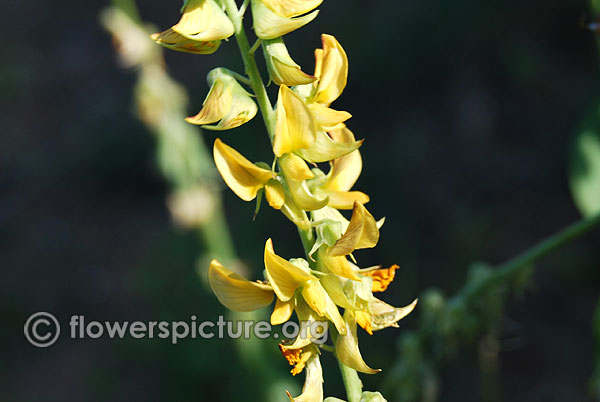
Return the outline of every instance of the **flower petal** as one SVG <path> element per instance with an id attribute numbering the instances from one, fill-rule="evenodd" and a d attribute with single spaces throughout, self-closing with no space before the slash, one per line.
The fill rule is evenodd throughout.
<path id="1" fill-rule="evenodd" d="M 323 402 L 323 375 L 318 353 L 313 353 L 306 363 L 306 379 L 300 396 L 292 397 L 290 393 L 286 391 L 287 394 L 291 402 Z"/>
<path id="2" fill-rule="evenodd" d="M 213 54 L 220 46 L 222 40 L 204 41 L 198 41 L 189 39 L 176 32 L 171 28 L 159 33 L 155 33 L 151 35 L 151 39 L 163 46 L 172 50 L 196 54 Z"/>
<path id="3" fill-rule="evenodd" d="M 265 186 L 265 195 L 268 202 L 271 207 L 275 209 L 281 209 L 284 204 L 286 199 L 284 190 L 283 185 L 279 182 L 275 180 L 270 180 Z"/>
<path id="4" fill-rule="evenodd" d="M 287 18 L 305 14 L 319 6 L 323 0 L 261 0 L 268 8 L 278 15 Z"/>
<path id="5" fill-rule="evenodd" d="M 272 240 L 268 239 L 265 245 L 264 256 L 264 260 L 266 275 L 278 298 L 285 302 L 289 301 L 293 296 L 295 291 L 301 286 L 311 279 L 316 279 L 313 275 L 279 256 L 275 254 L 273 247 Z"/>
<path id="6" fill-rule="evenodd" d="M 364 362 L 359 349 L 358 344 L 356 320 L 350 310 L 346 310 L 344 314 L 344 320 L 346 324 L 346 335 L 339 335 L 335 341 L 334 347 L 336 356 L 343 364 L 360 372 L 368 374 L 372 374 L 382 371 L 379 369 L 372 369 Z"/>
<path id="7" fill-rule="evenodd" d="M 358 149 L 354 151 L 334 160 L 328 182 L 324 186 L 324 188 L 341 191 L 349 191 L 357 181 L 362 169 L 362 159 Z M 355 138 L 352 132 L 344 126 L 342 129 L 330 131 L 329 133 L 333 140 L 339 143 L 351 143 L 355 142 Z M 360 202 L 364 204 L 365 202 Z"/>
<path id="8" fill-rule="evenodd" d="M 262 39 L 273 39 L 282 36 L 299 28 L 309 23 L 318 15 L 318 9 L 308 14 L 300 17 L 290 18 L 283 17 L 278 15 L 266 6 L 262 0 L 251 0 L 251 8 L 253 19 L 253 24 L 254 30 L 257 36 Z"/>
<path id="9" fill-rule="evenodd" d="M 323 130 L 327 131 L 339 129 L 345 127 L 342 123 L 351 118 L 352 116 L 351 114 L 345 111 L 341 111 L 335 110 L 321 104 L 317 103 L 310 103 L 308 106 L 310 110 L 313 114 L 317 123 Z"/>
<path id="10" fill-rule="evenodd" d="M 299 149 L 295 152 L 308 162 L 318 163 L 329 161 L 339 158 L 359 148 L 363 141 L 356 141 L 352 143 L 340 143 L 333 141 L 325 131 L 320 130 L 316 132 L 314 144 L 304 149 Z"/>
<path id="11" fill-rule="evenodd" d="M 316 132 L 316 128 L 314 119 L 308 108 L 302 99 L 286 86 L 282 85 L 279 90 L 277 108 L 277 118 L 276 127 L 273 145 L 273 149 L 276 156 L 280 157 L 286 153 L 309 147 L 315 142 Z"/>
<path id="12" fill-rule="evenodd" d="M 288 153 L 283 155 L 279 159 L 279 164 L 286 178 L 286 179 L 295 181 L 300 182 L 314 177 L 314 173 L 310 169 L 304 160 L 298 156 L 292 153 Z"/>
<path id="13" fill-rule="evenodd" d="M 364 270 L 360 272 L 363 275 L 371 277 L 373 281 L 372 286 L 372 292 L 380 292 L 385 291 L 390 283 L 394 280 L 395 274 L 395 270 L 399 268 L 399 265 L 394 264 L 388 268 L 374 269 Z"/>
<path id="14" fill-rule="evenodd" d="M 262 44 L 265 58 L 270 77 L 273 82 L 278 85 L 284 85 L 291 86 L 307 84 L 314 82 L 317 78 L 303 72 L 298 64 L 290 56 L 282 38 L 277 38 L 272 40 L 264 40 Z"/>
<path id="15" fill-rule="evenodd" d="M 348 72 L 348 61 L 346 53 L 337 40 L 332 35 L 323 34 L 322 39 L 323 47 L 322 56 L 317 56 L 318 68 L 316 68 L 315 74 L 319 79 L 317 86 L 316 95 L 313 101 L 329 106 L 333 101 L 339 97 L 346 85 Z"/>
<path id="16" fill-rule="evenodd" d="M 179 22 L 171 28 L 174 31 L 189 39 L 200 41 L 211 41 L 229 38 L 234 32 L 234 28 L 232 22 L 214 0 L 187 0 L 182 9 L 183 14 Z"/>
<path id="17" fill-rule="evenodd" d="M 375 247 L 379 239 L 379 230 L 376 221 L 361 203 L 355 201 L 352 217 L 349 226 L 344 234 L 329 251 L 329 256 L 342 256 L 347 255 L 356 249 L 370 248 Z"/>
<path id="18" fill-rule="evenodd" d="M 252 311 L 267 306 L 273 301 L 274 293 L 271 286 L 257 282 L 252 282 L 229 270 L 216 260 L 212 260 L 208 272 L 209 283 L 212 290 L 222 304 L 233 311 L 245 312 Z"/>
<path id="19" fill-rule="evenodd" d="M 378 299 L 374 298 L 370 303 L 371 317 L 371 324 L 374 331 L 380 330 L 391 326 L 396 327 L 398 321 L 405 317 L 413 311 L 417 304 L 418 300 L 417 298 L 410 304 L 406 306 L 397 308 L 390 305 Z"/>
<path id="20" fill-rule="evenodd" d="M 321 247 L 318 252 L 317 263 L 319 268 L 322 272 L 331 273 L 356 281 L 360 281 L 361 279 L 357 274 L 357 269 L 353 268 L 345 256 L 331 256 L 327 250 L 331 248 Z"/>
<path id="21" fill-rule="evenodd" d="M 302 288 L 302 295 L 307 304 L 320 316 L 325 317 L 331 321 L 335 326 L 339 333 L 345 332 L 345 325 L 337 307 L 323 287 L 320 283 L 318 279 L 306 281 Z"/>
<path id="22" fill-rule="evenodd" d="M 318 194 L 329 197 L 328 205 L 334 208 L 344 210 L 353 209 L 354 203 L 358 202 L 359 203 L 364 204 L 368 203 L 370 199 L 368 195 L 362 192 L 358 191 L 345 191 L 327 190 L 319 189 Z"/>
<path id="23" fill-rule="evenodd" d="M 216 166 L 223 179 L 233 192 L 245 201 L 250 201 L 254 199 L 258 191 L 275 176 L 275 173 L 257 166 L 253 164 L 242 155 L 234 149 L 225 144 L 218 138 L 214 142 L 213 153 Z"/>
<path id="24" fill-rule="evenodd" d="M 294 301 L 290 300 L 286 302 L 281 301 L 280 299 L 276 299 L 276 303 L 273 311 L 271 315 L 270 320 L 271 325 L 278 325 L 288 321 L 293 313 L 294 307 Z"/>
<path id="25" fill-rule="evenodd" d="M 225 130 L 237 127 L 252 119 L 256 114 L 258 109 L 255 102 L 251 99 L 250 95 L 246 92 L 230 73 L 223 69 L 219 68 L 212 70 L 208 76 L 208 80 L 211 85 L 211 89 L 204 102 L 203 107 L 199 113 L 195 116 L 186 118 L 185 121 L 197 125 L 203 125 L 205 129 L 218 130 Z M 218 125 L 206 125 L 219 121 Z"/>

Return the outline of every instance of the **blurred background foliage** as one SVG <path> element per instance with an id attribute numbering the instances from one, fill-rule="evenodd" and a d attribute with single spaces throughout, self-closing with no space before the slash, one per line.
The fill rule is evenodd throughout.
<path id="1" fill-rule="evenodd" d="M 371 195 L 370 211 L 387 219 L 378 248 L 360 254 L 365 265 L 400 263 L 396 281 L 383 298 L 399 306 L 420 295 L 422 306 L 396 330 L 391 329 L 360 340 L 365 360 L 383 374 L 362 377 L 366 389 L 387 389 L 388 400 L 437 397 L 444 401 L 591 401 L 600 381 L 591 381 L 600 346 L 593 343 L 600 318 L 593 319 L 600 288 L 598 230 L 543 259 L 511 292 L 503 286 L 485 294 L 466 310 L 457 308 L 445 321 L 468 332 L 447 332 L 456 343 L 419 345 L 419 333 L 429 312 L 469 281 L 476 281 L 490 274 L 489 266 L 503 262 L 579 218 L 567 177 L 581 172 L 581 150 L 590 151 L 597 128 L 600 75 L 594 33 L 580 27 L 581 18 L 595 19 L 585 0 L 512 2 L 463 0 L 450 3 L 441 0 L 364 2 L 325 0 L 318 19 L 286 39 L 293 57 L 309 72 L 321 31 L 337 36 L 351 60 L 348 86 L 335 107 L 354 113 L 349 125 L 358 138 L 366 138 L 362 151 L 365 166 L 357 187 Z M 165 202 L 172 188 L 157 163 L 157 140 L 137 118 L 133 91 L 139 72 L 123 72 L 116 62 L 113 46 L 97 19 L 106 2 L 7 2 L 2 5 L 4 40 L 0 47 L 0 101 L 2 105 L 0 159 L 0 290 L 2 316 L 0 382 L 6 401 L 194 400 L 253 401 L 264 391 L 259 379 L 245 367 L 232 340 L 186 340 L 175 346 L 164 340 L 61 340 L 50 349 L 33 349 L 22 336 L 22 324 L 28 315 L 39 310 L 53 311 L 63 323 L 74 313 L 98 320 L 185 320 L 195 313 L 199 320 L 214 320 L 226 311 L 206 289 L 195 265 L 200 254 L 197 232 L 174 227 Z M 303 252 L 292 225 L 266 207 L 252 224 L 253 207 L 226 191 L 222 195 L 235 249 L 251 278 L 260 277 L 263 239 L 276 238 L 281 256 L 299 256 Z M 242 71 L 236 46 L 226 42 L 213 57 L 165 53 L 169 73 L 189 92 L 188 115 L 197 113 L 208 89 L 204 78 L 210 69 L 223 65 Z M 221 136 L 253 160 L 269 160 L 268 139 L 259 119 Z M 178 19 L 179 4 L 148 0 L 139 3 L 141 18 L 164 30 Z M 324 359 L 327 395 L 345 396 L 334 359 Z M 280 373 L 289 370 L 272 340 L 263 353 L 268 366 Z M 429 365 L 423 354 L 449 356 Z M 202 132 L 203 139 L 211 145 L 216 133 Z M 474 317 L 490 318 L 483 323 L 468 324 Z"/>

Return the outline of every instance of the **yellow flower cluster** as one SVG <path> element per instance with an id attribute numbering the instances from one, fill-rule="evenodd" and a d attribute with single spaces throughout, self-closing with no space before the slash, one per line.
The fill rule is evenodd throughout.
<path id="1" fill-rule="evenodd" d="M 348 59 L 340 43 L 331 35 L 322 34 L 322 48 L 315 50 L 315 69 L 312 75 L 307 74 L 292 60 L 281 37 L 313 20 L 319 11 L 313 11 L 323 0 L 250 0 L 254 31 L 261 42 L 271 82 L 279 86 L 276 108 L 268 112 L 275 116 L 272 148 L 277 164 L 253 163 L 219 139 L 215 141 L 213 151 L 215 164 L 227 186 L 243 200 L 248 201 L 264 196 L 271 207 L 280 211 L 311 240 L 305 258 L 285 259 L 275 253 L 272 239 L 267 240 L 264 249 L 265 280 L 252 282 L 228 270 L 217 259 L 211 262 L 208 272 L 210 286 L 222 304 L 234 311 L 250 311 L 268 306 L 276 299 L 270 322 L 276 326 L 290 320 L 294 311 L 299 321 L 330 323 L 334 335 L 334 353 L 343 364 L 363 373 L 376 373 L 364 361 L 358 348 L 357 324 L 368 333 L 392 326 L 412 311 L 417 300 L 405 307 L 394 307 L 376 298 L 373 293 L 385 290 L 394 277 L 397 266 L 360 269 L 353 255 L 356 250 L 375 247 L 378 242 L 383 219 L 376 221 L 364 205 L 370 201 L 367 194 L 352 189 L 362 170 L 362 160 L 358 149 L 363 141 L 357 141 L 345 124 L 351 113 L 330 108 L 347 85 Z M 223 0 L 187 0 L 182 9 L 183 15 L 178 23 L 164 32 L 153 35 L 155 41 L 175 50 L 205 54 L 214 52 L 222 41 L 235 33 L 234 25 L 220 5 Z M 238 127 L 254 117 L 258 109 L 254 100 L 240 83 L 236 74 L 218 67 L 207 76 L 211 88 L 199 113 L 186 121 L 215 130 L 224 130 Z M 307 378 L 302 394 L 291 401 L 321 402 L 323 398 L 321 365 L 319 359 L 320 348 L 312 340 L 321 334 L 305 334 L 280 345 L 281 352 L 293 366 L 294 375 L 306 368 Z M 339 210 L 352 210 L 351 219 L 347 219 Z M 317 163 L 328 164 L 324 172 Z"/>

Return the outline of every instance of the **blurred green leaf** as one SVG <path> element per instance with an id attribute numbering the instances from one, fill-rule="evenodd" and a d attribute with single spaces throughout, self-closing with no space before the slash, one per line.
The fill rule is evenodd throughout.
<path id="1" fill-rule="evenodd" d="M 600 212 L 600 117 L 599 110 L 595 109 L 593 112 L 585 121 L 582 128 L 575 137 L 571 153 L 569 171 L 569 183 L 574 200 L 577 207 L 584 216 L 589 216 Z"/>

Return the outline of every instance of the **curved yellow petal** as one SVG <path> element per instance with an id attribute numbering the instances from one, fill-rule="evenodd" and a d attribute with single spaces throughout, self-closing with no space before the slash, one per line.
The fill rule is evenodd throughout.
<path id="1" fill-rule="evenodd" d="M 321 4 L 323 0 L 260 0 L 271 10 L 278 15 L 287 18 L 296 16 L 301 15 L 313 10 Z"/>
<path id="2" fill-rule="evenodd" d="M 273 301 L 274 293 L 271 286 L 257 282 L 252 282 L 229 270 L 216 260 L 212 260 L 209 267 L 208 274 L 209 283 L 212 290 L 222 304 L 233 311 L 246 312 L 255 310 L 269 305 Z"/>
<path id="3" fill-rule="evenodd" d="M 303 270 L 290 262 L 275 254 L 273 247 L 272 240 L 268 239 L 265 245 L 264 256 L 264 260 L 266 275 L 273 289 L 281 301 L 286 302 L 290 300 L 293 296 L 295 291 L 301 286 L 311 279 L 316 279 L 313 275 Z"/>
<path id="4" fill-rule="evenodd" d="M 278 85 L 284 85 L 291 86 L 308 84 L 315 81 L 316 77 L 310 75 L 303 72 L 298 64 L 290 56 L 282 38 L 278 38 L 271 40 L 264 40 L 262 44 L 267 67 L 271 81 Z"/>
<path id="5" fill-rule="evenodd" d="M 287 179 L 300 182 L 314 177 L 314 173 L 310 169 L 304 160 L 298 156 L 292 153 L 288 153 L 283 155 L 279 158 L 279 164 L 284 174 Z"/>
<path id="6" fill-rule="evenodd" d="M 296 205 L 301 209 L 306 211 L 310 211 L 317 210 L 322 208 L 328 204 L 328 200 L 327 196 L 320 198 L 312 193 L 308 186 L 306 181 L 299 182 L 292 180 L 288 180 L 287 184 L 293 199 Z"/>
<path id="7" fill-rule="evenodd" d="M 285 154 L 301 149 L 310 147 L 315 142 L 316 132 L 315 120 L 303 100 L 288 87 L 281 85 L 279 90 L 277 108 L 277 118 L 276 127 L 273 145 L 273 150 L 276 156 L 280 157 Z"/>
<path id="8" fill-rule="evenodd" d="M 323 187 L 328 189 L 342 191 L 349 191 L 356 182 L 360 175 L 362 168 L 362 158 L 358 149 L 333 161 L 330 177 L 326 184 Z M 355 138 L 353 134 L 347 127 L 341 129 L 328 132 L 333 140 L 339 143 L 351 143 L 355 142 Z M 357 200 L 364 204 L 365 202 Z"/>
<path id="9" fill-rule="evenodd" d="M 257 36 L 262 39 L 273 39 L 282 36 L 299 28 L 311 22 L 318 15 L 318 9 L 308 14 L 300 17 L 288 18 L 278 15 L 266 6 L 262 0 L 251 0 L 251 8 L 253 19 L 253 24 L 254 30 Z"/>
<path id="10" fill-rule="evenodd" d="M 356 320 L 352 313 L 348 309 L 344 314 L 344 320 L 346 324 L 346 335 L 339 335 L 335 341 L 334 347 L 336 357 L 345 365 L 363 373 L 372 374 L 382 371 L 379 369 L 372 369 L 364 362 L 359 349 L 358 344 Z"/>
<path id="11" fill-rule="evenodd" d="M 307 304 L 320 316 L 325 317 L 332 322 L 340 333 L 344 333 L 346 328 L 342 318 L 336 305 L 320 283 L 318 279 L 306 281 L 302 288 L 302 295 Z"/>
<path id="12" fill-rule="evenodd" d="M 172 50 L 189 53 L 198 54 L 213 54 L 220 46 L 222 40 L 204 41 L 198 41 L 189 39 L 176 32 L 170 28 L 162 32 L 152 34 L 150 39 L 161 45 Z"/>
<path id="13" fill-rule="evenodd" d="M 208 80 L 211 85 L 211 89 L 204 102 L 203 107 L 197 115 L 184 119 L 189 123 L 197 125 L 203 125 L 205 129 L 218 130 L 225 130 L 237 127 L 252 119 L 256 114 L 258 109 L 256 104 L 236 80 L 229 73 L 222 69 L 218 68 L 211 71 L 208 76 Z M 217 121 L 217 125 L 206 125 Z"/>
<path id="14" fill-rule="evenodd" d="M 284 204 L 286 199 L 284 190 L 283 185 L 279 182 L 275 180 L 270 180 L 265 186 L 265 195 L 268 202 L 271 207 L 278 210 L 281 209 Z"/>
<path id="15" fill-rule="evenodd" d="M 278 325 L 288 321 L 293 313 L 294 307 L 294 301 L 290 300 L 286 302 L 281 301 L 280 299 L 276 299 L 276 303 L 273 311 L 271 315 L 270 320 L 271 325 Z"/>
<path id="16" fill-rule="evenodd" d="M 174 31 L 189 39 L 200 41 L 211 41 L 229 38 L 234 32 L 234 28 L 232 22 L 214 0 L 187 0 L 182 10 L 183 14 L 179 22 L 171 28 Z"/>
<path id="17" fill-rule="evenodd" d="M 332 109 L 319 103 L 310 103 L 308 106 L 310 111 L 312 112 L 318 125 L 324 130 L 327 131 L 339 129 L 345 126 L 341 124 L 352 117 L 352 115 L 345 111 L 340 111 Z"/>
<path id="18" fill-rule="evenodd" d="M 356 249 L 370 248 L 375 247 L 379 239 L 379 230 L 376 221 L 361 203 L 355 202 L 352 216 L 348 227 L 344 234 L 329 251 L 329 256 L 344 256 L 349 254 Z"/>
<path id="19" fill-rule="evenodd" d="M 265 186 L 268 181 L 275 177 L 275 173 L 257 166 L 252 163 L 234 149 L 225 144 L 218 138 L 214 142 L 213 153 L 216 166 L 223 179 L 233 192 L 245 201 L 250 201 L 254 199 L 258 191 Z"/>
<path id="20" fill-rule="evenodd" d="M 332 35 L 322 34 L 323 49 L 318 74 L 315 71 L 315 75 L 319 79 L 315 96 L 314 101 L 328 106 L 339 97 L 346 85 L 348 72 L 348 61 L 346 53 L 337 40 Z"/>
<path id="21" fill-rule="evenodd" d="M 353 209 L 354 203 L 357 202 L 363 204 L 369 203 L 370 199 L 368 195 L 359 191 L 345 191 L 325 190 L 321 189 L 318 193 L 328 197 L 329 200 L 328 205 L 332 207 L 337 209 L 346 210 Z"/>
<path id="22" fill-rule="evenodd" d="M 352 266 L 346 258 L 345 256 L 330 256 L 327 249 L 332 249 L 327 247 L 321 247 L 318 252 L 317 263 L 319 268 L 322 272 L 331 273 L 356 281 L 360 281 L 361 279 L 357 274 L 357 269 Z"/>
<path id="23" fill-rule="evenodd" d="M 350 143 L 339 143 L 334 141 L 325 131 L 320 130 L 316 132 L 314 144 L 304 149 L 299 149 L 295 152 L 308 162 L 318 163 L 330 161 L 341 157 L 359 148 L 363 141 L 357 141 Z"/>

